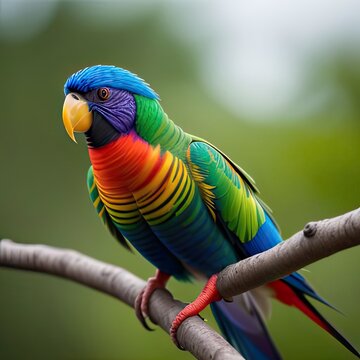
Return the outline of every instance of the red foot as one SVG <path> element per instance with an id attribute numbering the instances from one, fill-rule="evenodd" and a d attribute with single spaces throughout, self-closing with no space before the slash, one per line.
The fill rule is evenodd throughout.
<path id="1" fill-rule="evenodd" d="M 145 319 L 148 315 L 148 308 L 149 300 L 152 294 L 156 289 L 161 288 L 165 288 L 166 284 L 170 277 L 171 276 L 158 270 L 157 269 L 155 276 L 148 279 L 147 283 L 143 290 L 139 294 L 136 298 L 134 306 L 136 315 L 144 327 L 148 330 L 152 330 L 147 324 Z"/>
<path id="2" fill-rule="evenodd" d="M 216 287 L 217 275 L 212 275 L 199 295 L 195 300 L 184 308 L 176 317 L 172 324 L 170 331 L 170 335 L 172 340 L 177 346 L 181 348 L 177 340 L 176 335 L 178 329 L 182 322 L 189 317 L 197 315 L 211 303 L 216 301 L 220 301 L 222 298 Z"/>

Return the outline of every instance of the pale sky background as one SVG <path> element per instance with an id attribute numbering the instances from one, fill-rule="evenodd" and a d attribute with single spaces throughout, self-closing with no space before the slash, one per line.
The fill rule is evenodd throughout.
<path id="1" fill-rule="evenodd" d="M 144 0 L 104 1 L 99 0 L 92 3 L 82 1 L 72 2 L 74 9 L 73 14 L 79 22 L 88 21 L 93 17 L 97 19 L 96 24 L 111 26 L 120 26 L 128 23 L 152 10 L 155 5 L 163 12 L 163 20 L 174 35 L 197 53 L 199 60 L 198 66 L 200 79 L 211 96 L 238 116 L 262 121 L 275 119 L 284 115 L 291 111 L 294 118 L 315 113 L 329 102 L 337 101 L 341 102 L 341 91 L 327 83 L 322 87 L 317 87 L 316 92 L 307 94 L 299 100 L 299 94 L 303 94 L 312 74 L 309 70 L 314 62 L 318 64 L 337 53 L 345 50 L 360 55 L 360 0 L 304 0 L 300 2 L 285 0 L 252 0 L 246 1 L 232 0 L 220 1 L 184 0 L 156 1 Z M 0 0 L 0 36 L 10 41 L 28 41 L 46 28 L 56 14 L 57 6 L 60 0 L 53 0 L 34 2 L 27 0 Z"/>

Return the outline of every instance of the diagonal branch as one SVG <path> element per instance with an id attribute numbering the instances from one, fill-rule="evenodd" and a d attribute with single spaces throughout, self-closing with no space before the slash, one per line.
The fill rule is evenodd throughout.
<path id="1" fill-rule="evenodd" d="M 220 272 L 217 282 L 217 287 L 219 291 L 224 298 L 228 298 L 272 281 L 279 279 L 316 261 L 334 254 L 340 251 L 360 244 L 360 208 L 334 218 L 308 223 L 303 230 L 298 232 L 285 241 L 267 251 L 256 255 L 229 266 Z"/>
<path id="2" fill-rule="evenodd" d="M 122 268 L 99 261 L 75 251 L 55 248 L 43 245 L 31 245 L 19 244 L 9 240 L 0 240 L 0 266 L 46 273 L 69 279 L 115 297 L 133 307 L 135 298 L 145 285 L 144 281 Z M 192 353 L 196 358 L 204 360 L 210 359 L 219 360 L 244 360 L 242 356 L 225 340 L 198 317 L 192 317 L 184 322 L 177 333 L 177 337 L 181 346 Z M 149 304 L 150 318 L 168 333 L 172 322 L 185 305 L 173 299 L 172 295 L 166 290 L 157 289 L 152 296 Z"/>
<path id="3" fill-rule="evenodd" d="M 282 277 L 320 259 L 331 255 L 337 252 L 360 244 L 360 208 L 335 218 L 310 223 L 306 225 L 303 231 L 297 233 L 286 241 L 267 251 L 229 266 L 220 273 L 217 282 L 217 287 L 223 297 L 228 298 Z M 0 245 L 0 266 L 43 272 L 67 278 L 113 296 L 132 306 L 137 295 L 146 283 L 122 268 L 101 262 L 71 250 L 63 250 L 41 245 L 29 245 L 17 244 L 9 240 L 1 240 Z M 198 317 L 194 317 L 187 320 L 181 325 L 177 334 L 180 345 L 188 350 L 199 359 L 222 359 L 226 360 L 243 359 L 222 337 L 212 330 Z M 171 324 L 178 312 L 183 308 L 184 304 L 174 300 L 169 292 L 165 290 L 156 290 L 150 301 L 150 318 L 168 332 Z"/>

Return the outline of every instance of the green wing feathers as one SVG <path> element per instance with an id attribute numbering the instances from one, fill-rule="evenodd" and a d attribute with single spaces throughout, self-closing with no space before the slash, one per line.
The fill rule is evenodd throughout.
<path id="1" fill-rule="evenodd" d="M 256 196 L 257 191 L 253 180 L 240 168 L 210 144 L 200 141 L 193 141 L 189 147 L 187 155 L 187 159 L 192 174 L 200 189 L 204 201 L 212 215 L 218 213 L 231 231 L 243 242 L 250 241 L 256 234 L 261 225 L 265 222 L 265 212 Z"/>
<path id="2" fill-rule="evenodd" d="M 254 179 L 243 169 L 229 158 L 226 154 L 212 144 L 205 140 L 199 137 L 193 136 L 192 134 L 193 143 L 196 142 L 200 142 L 206 144 L 220 154 L 221 154 L 224 159 L 226 159 L 233 168 L 243 179 L 247 184 L 253 191 L 255 194 L 260 192 L 259 191 L 256 186 Z"/>
<path id="3" fill-rule="evenodd" d="M 93 170 L 92 166 L 90 166 L 87 176 L 87 185 L 91 201 L 99 216 L 112 235 L 128 250 L 132 251 L 127 241 L 114 224 L 102 201 L 101 201 L 94 177 Z"/>

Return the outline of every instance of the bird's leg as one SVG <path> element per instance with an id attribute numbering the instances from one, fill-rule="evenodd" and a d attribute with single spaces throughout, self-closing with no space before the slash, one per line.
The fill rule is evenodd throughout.
<path id="1" fill-rule="evenodd" d="M 152 330 L 147 324 L 145 319 L 148 315 L 148 308 L 149 300 L 152 294 L 156 289 L 161 288 L 165 288 L 166 284 L 170 277 L 170 275 L 160 271 L 161 270 L 157 269 L 154 277 L 149 278 L 146 285 L 136 298 L 134 306 L 136 315 L 144 327 L 148 330 Z"/>
<path id="2" fill-rule="evenodd" d="M 184 320 L 192 316 L 197 315 L 211 303 L 216 301 L 220 301 L 222 298 L 216 287 L 217 275 L 212 275 L 199 295 L 194 301 L 186 306 L 176 317 L 172 324 L 170 331 L 170 335 L 173 342 L 179 347 L 180 347 L 176 337 L 177 330 Z"/>

